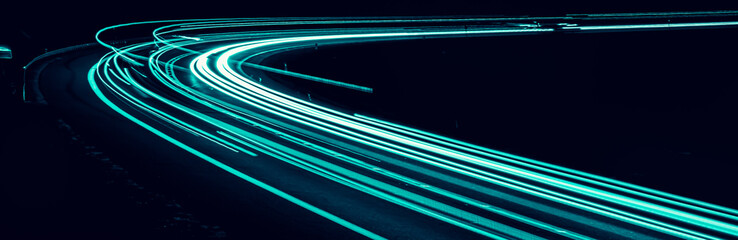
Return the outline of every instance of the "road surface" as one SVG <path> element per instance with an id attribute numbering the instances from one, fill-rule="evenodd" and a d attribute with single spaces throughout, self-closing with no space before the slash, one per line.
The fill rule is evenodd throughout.
<path id="1" fill-rule="evenodd" d="M 495 238 L 549 239 L 554 238 L 596 239 L 607 238 L 648 239 L 679 238 L 706 239 L 738 237 L 738 211 L 731 209 L 467 143 L 409 127 L 313 102 L 311 98 L 269 77 L 276 74 L 329 85 L 359 94 L 371 94 L 371 87 L 292 72 L 286 64 L 282 70 L 260 65 L 262 59 L 285 52 L 325 45 L 432 38 L 491 37 L 502 35 L 546 34 L 558 31 L 626 31 L 637 29 L 716 27 L 735 27 L 736 22 L 582 26 L 559 24 L 554 27 L 527 26 L 469 25 L 489 20 L 478 19 L 223 19 L 218 20 L 156 22 L 124 25 L 103 29 L 97 38 L 106 48 L 93 48 L 65 55 L 65 60 L 50 64 L 41 74 L 39 87 L 46 101 L 97 130 L 104 141 L 122 142 L 129 155 L 147 155 L 142 163 L 171 181 L 182 181 L 181 187 L 192 186 L 192 194 L 201 195 L 196 201 L 215 203 L 213 216 L 226 214 L 234 225 L 244 224 L 249 229 L 266 228 L 258 235 L 269 234 L 273 237 L 314 236 L 324 238 L 391 238 L 454 239 Z M 141 32 L 141 28 L 150 28 L 153 38 L 113 42 L 106 39 L 128 31 Z M 295 230 L 290 233 L 281 232 L 281 226 Z"/>

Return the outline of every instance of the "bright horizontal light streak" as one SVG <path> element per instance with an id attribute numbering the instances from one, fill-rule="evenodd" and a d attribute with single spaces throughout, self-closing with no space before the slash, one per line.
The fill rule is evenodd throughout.
<path id="1" fill-rule="evenodd" d="M 624 30 L 647 29 L 652 29 L 675 28 L 690 28 L 713 27 L 721 27 L 734 26 L 738 25 L 738 22 L 706 22 L 704 23 L 674 23 L 652 24 L 643 24 L 621 25 L 595 26 L 562 27 L 565 29 L 572 29 L 588 31 L 591 30 Z"/>

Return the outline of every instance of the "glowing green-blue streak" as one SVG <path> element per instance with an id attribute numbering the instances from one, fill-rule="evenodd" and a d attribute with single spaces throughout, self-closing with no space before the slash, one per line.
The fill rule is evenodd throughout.
<path id="1" fill-rule="evenodd" d="M 270 192 L 278 196 L 295 204 L 330 220 L 349 229 L 372 239 L 386 239 L 334 215 L 305 202 L 286 193 L 269 185 L 240 172 L 220 162 L 213 158 L 198 151 L 167 135 L 134 117 L 121 109 L 111 101 L 101 92 L 96 83 L 94 77 L 94 73 L 98 66 L 96 65 L 88 72 L 88 80 L 91 87 L 95 94 L 107 105 L 112 109 L 133 122 L 164 139 L 179 147 L 228 172 L 244 180 Z"/>

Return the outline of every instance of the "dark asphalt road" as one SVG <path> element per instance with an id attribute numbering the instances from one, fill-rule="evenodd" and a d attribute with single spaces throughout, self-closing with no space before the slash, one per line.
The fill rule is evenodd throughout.
<path id="1" fill-rule="evenodd" d="M 93 49 L 65 55 L 50 61 L 40 76 L 41 88 L 51 109 L 73 128 L 111 157 L 111 161 L 118 163 L 139 183 L 154 192 L 170 196 L 204 223 L 222 226 L 229 237 L 296 238 L 359 238 L 357 234 L 326 219 L 310 212 L 205 162 L 121 117 L 101 102 L 89 88 L 86 72 L 104 53 L 104 49 Z M 257 158 L 251 162 L 241 162 L 230 160 L 229 164 L 248 172 L 252 176 L 306 200 L 327 207 L 361 226 L 390 238 L 443 238 L 473 238 L 478 236 L 474 234 L 380 200 L 314 175 L 299 171 L 296 167 L 277 161 L 265 161 L 271 158 Z M 170 128 L 167 132 L 176 133 L 185 141 L 202 148 L 214 148 L 213 144 Z M 215 158 L 234 159 L 232 153 L 215 150 Z M 141 119 L 149 117 L 135 108 L 127 108 L 130 113 Z M 119 100 L 116 104 L 125 108 L 125 102 Z M 290 126 L 285 122 L 279 122 L 279 126 Z M 329 135 L 322 135 L 320 139 L 330 139 Z M 164 109 L 169 107 L 163 104 L 157 107 Z M 249 114 L 258 115 L 258 110 Z M 188 118 L 185 114 L 177 117 Z M 218 128 L 207 130 L 215 132 Z M 131 217 L 126 220 L 137 221 Z M 158 94 L 169 94 L 164 91 Z"/>
<path id="2" fill-rule="evenodd" d="M 297 237 L 312 238 L 359 238 L 354 233 L 241 180 L 173 146 L 113 112 L 94 96 L 87 82 L 85 73 L 99 59 L 104 49 L 95 49 L 67 56 L 48 65 L 41 75 L 41 88 L 51 108 L 88 140 L 110 155 L 112 160 L 127 169 L 134 180 L 156 192 L 171 196 L 203 222 L 222 226 L 228 237 L 236 239 L 252 237 L 285 239 Z M 130 218 L 121 221 L 142 221 L 143 219 Z"/>
<path id="3" fill-rule="evenodd" d="M 104 50 L 94 49 L 61 56 L 51 61 L 40 75 L 40 88 L 50 108 L 73 128 L 110 157 L 112 161 L 125 168 L 132 179 L 154 192 L 169 196 L 200 221 L 209 225 L 221 226 L 227 237 L 236 239 L 247 238 L 291 239 L 300 238 L 356 239 L 362 236 L 228 173 L 178 148 L 118 115 L 102 103 L 91 91 L 85 73 L 98 60 Z M 468 239 L 480 237 L 475 234 L 427 217 L 392 204 L 336 184 L 320 177 L 302 172 L 292 166 L 276 161 L 266 161 L 261 164 L 245 167 L 261 169 L 250 170 L 257 179 L 268 179 L 269 184 L 295 192 L 303 199 L 328 205 L 357 221 L 365 221 L 364 225 L 370 225 L 372 230 L 390 238 L 441 239 L 461 238 Z M 141 221 L 132 216 L 126 216 L 122 221 Z M 202 141 L 191 135 L 193 142 Z"/>

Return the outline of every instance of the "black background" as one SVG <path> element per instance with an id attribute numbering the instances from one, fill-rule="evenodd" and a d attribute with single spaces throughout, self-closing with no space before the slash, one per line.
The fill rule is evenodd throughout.
<path id="1" fill-rule="evenodd" d="M 281 1 L 277 0 L 263 1 L 246 0 L 242 1 L 151 1 L 136 0 L 132 1 L 15 1 L 7 3 L 1 8 L 0 37 L 0 44 L 8 44 L 15 49 L 19 59 L 24 60 L 41 52 L 45 49 L 55 49 L 75 44 L 93 42 L 94 33 L 101 28 L 110 25 L 135 21 L 192 18 L 259 17 L 286 16 L 298 17 L 303 16 L 373 16 L 456 15 L 559 16 L 570 13 L 578 13 L 678 11 L 723 10 L 736 9 L 737 3 L 730 1 L 713 0 L 703 1 L 639 1 L 635 0 L 617 1 L 542 1 L 493 0 L 485 1 L 464 0 L 444 1 L 437 0 L 419 1 L 402 0 L 398 1 L 383 0 L 377 1 Z"/>
<path id="2" fill-rule="evenodd" d="M 53 236 L 92 238 L 132 237 L 162 233 L 143 220 L 147 217 L 125 203 L 125 193 L 106 190 L 99 196 L 88 191 L 106 189 L 99 181 L 106 178 L 95 168 L 75 160 L 79 154 L 77 149 L 66 144 L 69 136 L 59 131 L 55 113 L 44 108 L 22 105 L 6 86 L 20 77 L 22 65 L 46 51 L 94 41 L 94 34 L 104 26 L 137 21 L 194 18 L 305 16 L 408 16 L 463 15 L 560 16 L 570 13 L 582 13 L 725 10 L 738 9 L 738 3 L 727 1 L 533 1 L 477 1 L 465 0 L 443 1 L 203 1 L 133 1 L 23 1 L 3 4 L 0 8 L 0 44 L 11 46 L 14 56 L 13 60 L 0 60 L 4 114 L 3 119 L 2 172 L 3 189 L 2 204 L 3 232 L 10 238 L 46 238 Z M 702 189 L 696 194 L 735 207 L 735 198 L 715 191 L 716 187 L 704 187 L 687 178 L 702 177 L 703 181 L 720 181 L 719 186 L 731 186 L 729 172 L 736 164 L 724 159 L 732 142 L 714 138 L 706 139 L 711 136 L 694 129 L 680 134 L 681 129 L 662 125 L 659 119 L 670 117 L 669 113 L 682 112 L 671 108 L 678 105 L 703 113 L 727 112 L 732 105 L 722 106 L 718 109 L 707 109 L 698 94 L 686 99 L 670 95 L 673 104 L 665 104 L 652 99 L 648 88 L 659 88 L 666 83 L 658 82 L 637 90 L 630 88 L 637 80 L 620 84 L 617 79 L 629 77 L 623 72 L 597 82 L 598 87 L 611 89 L 598 97 L 602 104 L 636 116 L 650 115 L 649 126 L 661 126 L 645 137 L 629 135 L 643 129 L 612 129 L 607 133 L 619 136 L 611 141 L 639 138 L 630 145 L 605 149 L 589 148 L 584 155 L 593 156 L 611 150 L 613 159 L 631 159 L 611 166 L 579 159 L 563 159 L 554 157 L 566 150 L 550 146 L 537 152 L 530 152 L 521 146 L 532 141 L 513 129 L 501 129 L 506 141 L 471 139 L 481 143 L 502 146 L 513 152 L 551 159 L 567 166 L 579 166 L 630 180 L 638 180 L 661 188 L 679 192 L 680 188 L 659 177 L 670 176 L 682 183 L 696 184 L 689 189 Z M 657 34 L 649 37 L 641 50 L 648 50 L 663 57 L 648 59 L 629 59 L 626 52 L 599 46 L 588 46 L 602 54 L 613 54 L 614 58 L 601 57 L 602 64 L 589 63 L 594 69 L 603 64 L 636 68 L 635 72 L 649 72 L 644 66 L 655 60 L 673 59 L 659 65 L 688 67 L 693 65 L 675 60 L 680 55 L 671 51 L 691 41 L 682 37 L 680 42 L 663 45 L 657 43 L 671 37 Z M 643 176 L 643 172 L 662 167 L 660 163 L 644 164 L 640 171 L 633 171 L 633 154 L 645 159 L 663 157 L 664 149 L 682 164 L 678 171 L 655 176 Z M 551 136 L 537 139 L 535 144 L 542 147 L 562 136 L 571 139 L 599 134 L 585 131 L 570 135 L 563 130 L 544 125 L 529 132 Z M 464 136 L 450 123 L 455 119 L 441 116 L 439 122 L 409 122 L 422 127 L 435 128 L 446 134 Z M 522 104 L 544 111 L 559 103 L 577 103 L 576 99 L 563 99 L 543 106 L 535 104 L 537 98 Z M 463 87 L 430 86 L 425 93 L 429 96 L 449 90 L 464 92 Z M 694 57 L 711 57 L 714 62 L 720 62 L 721 54 L 706 55 L 700 49 L 690 48 L 684 53 Z M 86 230 L 64 230 L 81 226 L 108 227 L 97 230 L 98 235 L 83 234 Z M 678 91 L 689 92 L 694 89 L 683 79 L 671 86 Z M 696 87 L 701 96 L 711 96 L 718 85 Z M 709 154 L 704 165 L 688 165 L 695 163 L 694 152 Z M 613 95 L 624 91 L 636 97 L 625 103 Z M 668 138 L 673 135 L 672 139 L 653 152 L 654 139 Z M 479 117 L 472 112 L 463 112 L 450 106 L 454 113 L 472 119 Z M 735 115 L 727 113 L 727 118 L 714 117 L 719 123 L 728 126 Z M 577 124 L 564 119 L 553 119 L 548 125 L 556 125 L 556 121 L 572 128 Z M 711 167 L 722 167 L 720 175 L 709 179 Z M 417 50 L 420 54 L 436 54 L 442 50 L 453 53 L 455 49 L 437 49 L 433 52 Z M 691 116 L 696 123 L 709 126 L 712 121 Z M 559 71 L 564 64 L 542 66 L 549 71 Z M 523 85 L 509 82 L 501 87 L 525 89 Z M 428 66 L 411 64 L 402 66 L 422 70 Z M 552 98 L 557 96 L 541 88 L 540 93 Z M 518 111 L 515 105 L 507 105 L 508 113 Z M 550 50 L 549 54 L 568 54 L 564 51 Z M 700 171 L 704 174 L 690 175 L 689 169 Z M 666 74 L 672 77 L 686 77 L 675 72 Z M 478 88 L 475 95 L 485 94 L 485 89 Z M 641 121 L 627 117 L 622 118 L 633 123 Z M 634 60 L 629 65 L 616 59 Z M 700 73 L 686 70 L 687 77 Z M 116 226 L 94 222 L 112 222 L 120 225 Z M 721 51 L 714 45 L 709 47 L 710 51 Z M 631 147 L 637 149 L 629 153 L 623 149 Z M 623 37 L 622 41 L 632 41 L 636 38 Z M 476 68 L 487 67 L 467 62 Z M 588 76 L 579 76 L 578 80 L 584 81 Z M 714 131 L 721 131 L 717 126 L 710 126 Z M 436 104 L 449 104 L 436 99 Z M 556 114 L 540 111 L 536 114 Z M 582 139 L 572 142 L 587 143 Z M 505 101 L 499 95 L 497 101 Z M 655 49 L 647 46 L 662 46 Z"/>

